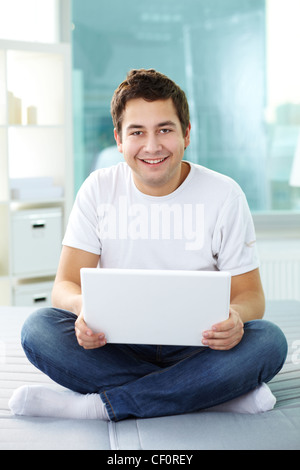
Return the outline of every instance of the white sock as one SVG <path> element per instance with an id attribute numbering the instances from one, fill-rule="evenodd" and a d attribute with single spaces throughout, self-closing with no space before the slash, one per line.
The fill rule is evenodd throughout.
<path id="1" fill-rule="evenodd" d="M 241 396 L 224 403 L 212 407 L 207 409 L 207 411 L 235 412 L 239 413 L 252 414 L 268 411 L 274 408 L 276 402 L 276 398 L 272 393 L 269 387 L 264 383 L 263 383 L 257 387 L 253 390 Z"/>
<path id="2" fill-rule="evenodd" d="M 44 386 L 36 385 L 24 385 L 17 389 L 13 394 L 9 402 L 9 406 L 13 414 L 18 415 L 46 417 L 72 418 L 77 419 L 96 419 L 109 420 L 108 414 L 105 405 L 98 394 L 82 394 L 67 390 L 59 391 Z"/>

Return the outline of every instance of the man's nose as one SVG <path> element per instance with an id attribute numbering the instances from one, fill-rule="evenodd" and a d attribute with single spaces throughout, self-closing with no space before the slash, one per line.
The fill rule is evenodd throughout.
<path id="1" fill-rule="evenodd" d="M 146 139 L 144 146 L 144 150 L 148 153 L 149 153 L 153 154 L 159 152 L 162 148 L 162 146 L 160 140 L 159 135 L 155 134 L 149 134 Z"/>

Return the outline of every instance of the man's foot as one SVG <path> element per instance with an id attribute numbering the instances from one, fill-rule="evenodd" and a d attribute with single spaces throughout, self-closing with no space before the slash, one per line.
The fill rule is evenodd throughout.
<path id="1" fill-rule="evenodd" d="M 9 402 L 9 406 L 13 414 L 18 415 L 46 417 L 72 418 L 77 419 L 96 419 L 109 420 L 106 408 L 100 397 L 97 393 L 93 394 L 82 394 L 67 390 L 65 391 L 58 391 L 44 386 L 36 385 L 29 386 L 25 385 L 17 389 L 13 394 Z"/>
<path id="2" fill-rule="evenodd" d="M 269 411 L 274 408 L 276 402 L 276 398 L 272 393 L 269 387 L 264 383 L 263 383 L 257 387 L 253 390 L 241 396 L 224 403 L 212 407 L 207 409 L 207 411 L 217 411 L 232 412 L 250 414 L 254 414 Z"/>

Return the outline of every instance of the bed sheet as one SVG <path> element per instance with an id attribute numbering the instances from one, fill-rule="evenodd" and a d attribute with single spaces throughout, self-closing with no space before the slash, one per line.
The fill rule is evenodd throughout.
<path id="1" fill-rule="evenodd" d="M 234 413 L 201 412 L 176 416 L 137 420 L 131 419 L 116 423 L 109 423 L 98 421 L 18 417 L 12 416 L 8 407 L 8 400 L 15 389 L 23 384 L 44 383 L 51 387 L 60 387 L 30 364 L 24 354 L 20 344 L 20 330 L 25 318 L 31 313 L 31 308 L 11 307 L 0 307 L 1 328 L 0 337 L 0 449 L 88 449 L 92 450 L 169 449 L 300 449 L 300 301 L 268 301 L 265 317 L 280 326 L 287 337 L 289 350 L 287 359 L 282 371 L 268 384 L 278 400 L 273 411 L 257 415 L 242 415 Z"/>

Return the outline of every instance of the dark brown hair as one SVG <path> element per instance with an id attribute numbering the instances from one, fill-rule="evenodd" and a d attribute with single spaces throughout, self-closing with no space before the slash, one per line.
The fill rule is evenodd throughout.
<path id="1" fill-rule="evenodd" d="M 166 76 L 153 69 L 141 69 L 135 70 L 128 71 L 127 77 L 118 87 L 115 91 L 111 103 L 111 113 L 114 127 L 121 138 L 122 120 L 126 104 L 130 99 L 142 98 L 147 101 L 163 100 L 172 99 L 179 119 L 181 124 L 183 134 L 184 136 L 190 120 L 189 112 L 189 108 L 186 96 L 183 90 L 174 82 Z"/>

